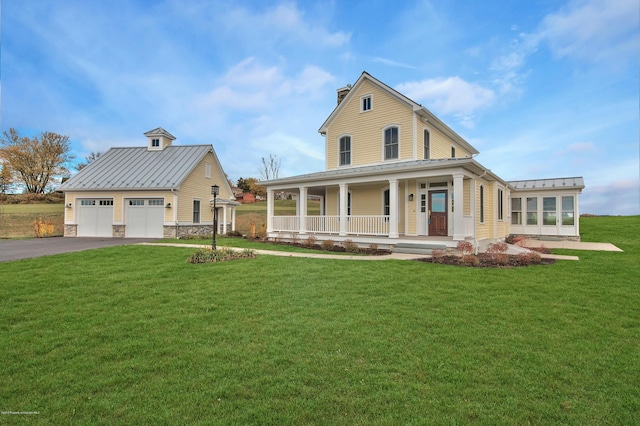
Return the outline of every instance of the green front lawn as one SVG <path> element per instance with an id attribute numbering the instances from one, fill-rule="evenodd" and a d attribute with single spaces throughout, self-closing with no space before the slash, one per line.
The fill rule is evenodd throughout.
<path id="1" fill-rule="evenodd" d="M 582 260 L 518 269 L 474 269 L 405 261 L 320 260 L 263 256 L 256 259 L 199 265 L 185 263 L 193 248 L 126 246 L 0 264 L 0 410 L 5 411 L 38 411 L 39 416 L 0 416 L 4 422 L 108 424 L 636 424 L 640 421 L 640 290 L 636 280 L 640 273 L 640 218 L 582 218 L 583 235 L 619 245 L 626 252 L 575 252 Z"/>

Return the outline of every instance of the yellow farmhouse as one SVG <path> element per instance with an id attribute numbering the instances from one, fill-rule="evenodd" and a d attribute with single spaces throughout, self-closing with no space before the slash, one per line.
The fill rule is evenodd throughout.
<path id="1" fill-rule="evenodd" d="M 581 177 L 511 182 L 505 181 L 473 158 L 479 152 L 428 110 L 365 72 L 352 84 L 338 90 L 336 107 L 319 129 L 319 133 L 325 137 L 326 157 L 326 171 L 261 182 L 268 189 L 267 233 L 270 238 L 286 238 L 292 234 L 300 236 L 313 233 L 318 239 L 351 240 L 358 243 L 395 244 L 425 240 L 443 246 L 454 246 L 462 240 L 500 239 L 512 234 L 526 234 L 530 236 L 579 239 L 578 208 L 578 195 L 585 186 Z M 274 215 L 274 195 L 280 192 L 296 193 L 298 213 L 294 216 Z M 307 215 L 307 200 L 310 195 L 320 199 L 320 215 Z"/>
<path id="2" fill-rule="evenodd" d="M 65 236 L 169 238 L 195 234 L 200 235 L 211 235 L 213 227 L 213 209 L 212 186 L 217 185 L 220 191 L 216 201 L 218 223 L 218 232 L 224 233 L 235 228 L 235 208 L 237 203 L 212 145 L 172 145 L 176 138 L 161 127 L 145 133 L 148 146 L 112 148 L 59 187 L 65 194 Z"/>

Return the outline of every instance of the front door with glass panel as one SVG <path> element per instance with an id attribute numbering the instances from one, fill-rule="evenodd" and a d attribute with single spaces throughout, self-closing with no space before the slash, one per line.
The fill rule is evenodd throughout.
<path id="1" fill-rule="evenodd" d="M 448 231 L 447 222 L 447 190 L 441 191 L 430 191 L 428 196 L 429 200 L 428 222 L 429 236 L 446 236 Z"/>

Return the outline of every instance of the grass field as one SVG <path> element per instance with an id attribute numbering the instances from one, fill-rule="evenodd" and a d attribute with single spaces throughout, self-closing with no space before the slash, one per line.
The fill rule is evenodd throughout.
<path id="1" fill-rule="evenodd" d="M 0 410 L 40 412 L 28 417 L 2 415 L 1 421 L 37 424 L 419 424 L 636 424 L 640 423 L 640 263 L 640 217 L 581 218 L 584 240 L 613 242 L 625 253 L 560 251 L 581 256 L 581 261 L 514 269 L 475 269 L 406 261 L 373 262 L 265 257 L 218 264 L 192 265 L 185 262 L 192 249 L 140 246 L 125 246 L 0 264 Z"/>
<path id="2" fill-rule="evenodd" d="M 63 217 L 64 211 L 64 204 L 0 204 L 0 238 L 31 238 L 35 236 L 34 229 L 34 221 L 38 219 L 52 222 L 55 230 L 53 236 L 59 236 L 63 235 L 64 229 L 64 221 Z"/>

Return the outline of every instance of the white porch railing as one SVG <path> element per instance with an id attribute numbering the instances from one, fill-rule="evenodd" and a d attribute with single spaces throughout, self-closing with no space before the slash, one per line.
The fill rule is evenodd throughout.
<path id="1" fill-rule="evenodd" d="M 357 216 L 352 215 L 347 217 L 346 233 L 356 235 L 389 235 L 389 215 Z M 305 216 L 305 230 L 310 233 L 331 234 L 338 234 L 340 231 L 340 216 L 325 216 Z M 300 216 L 273 216 L 271 230 L 277 232 L 300 232 Z"/>

